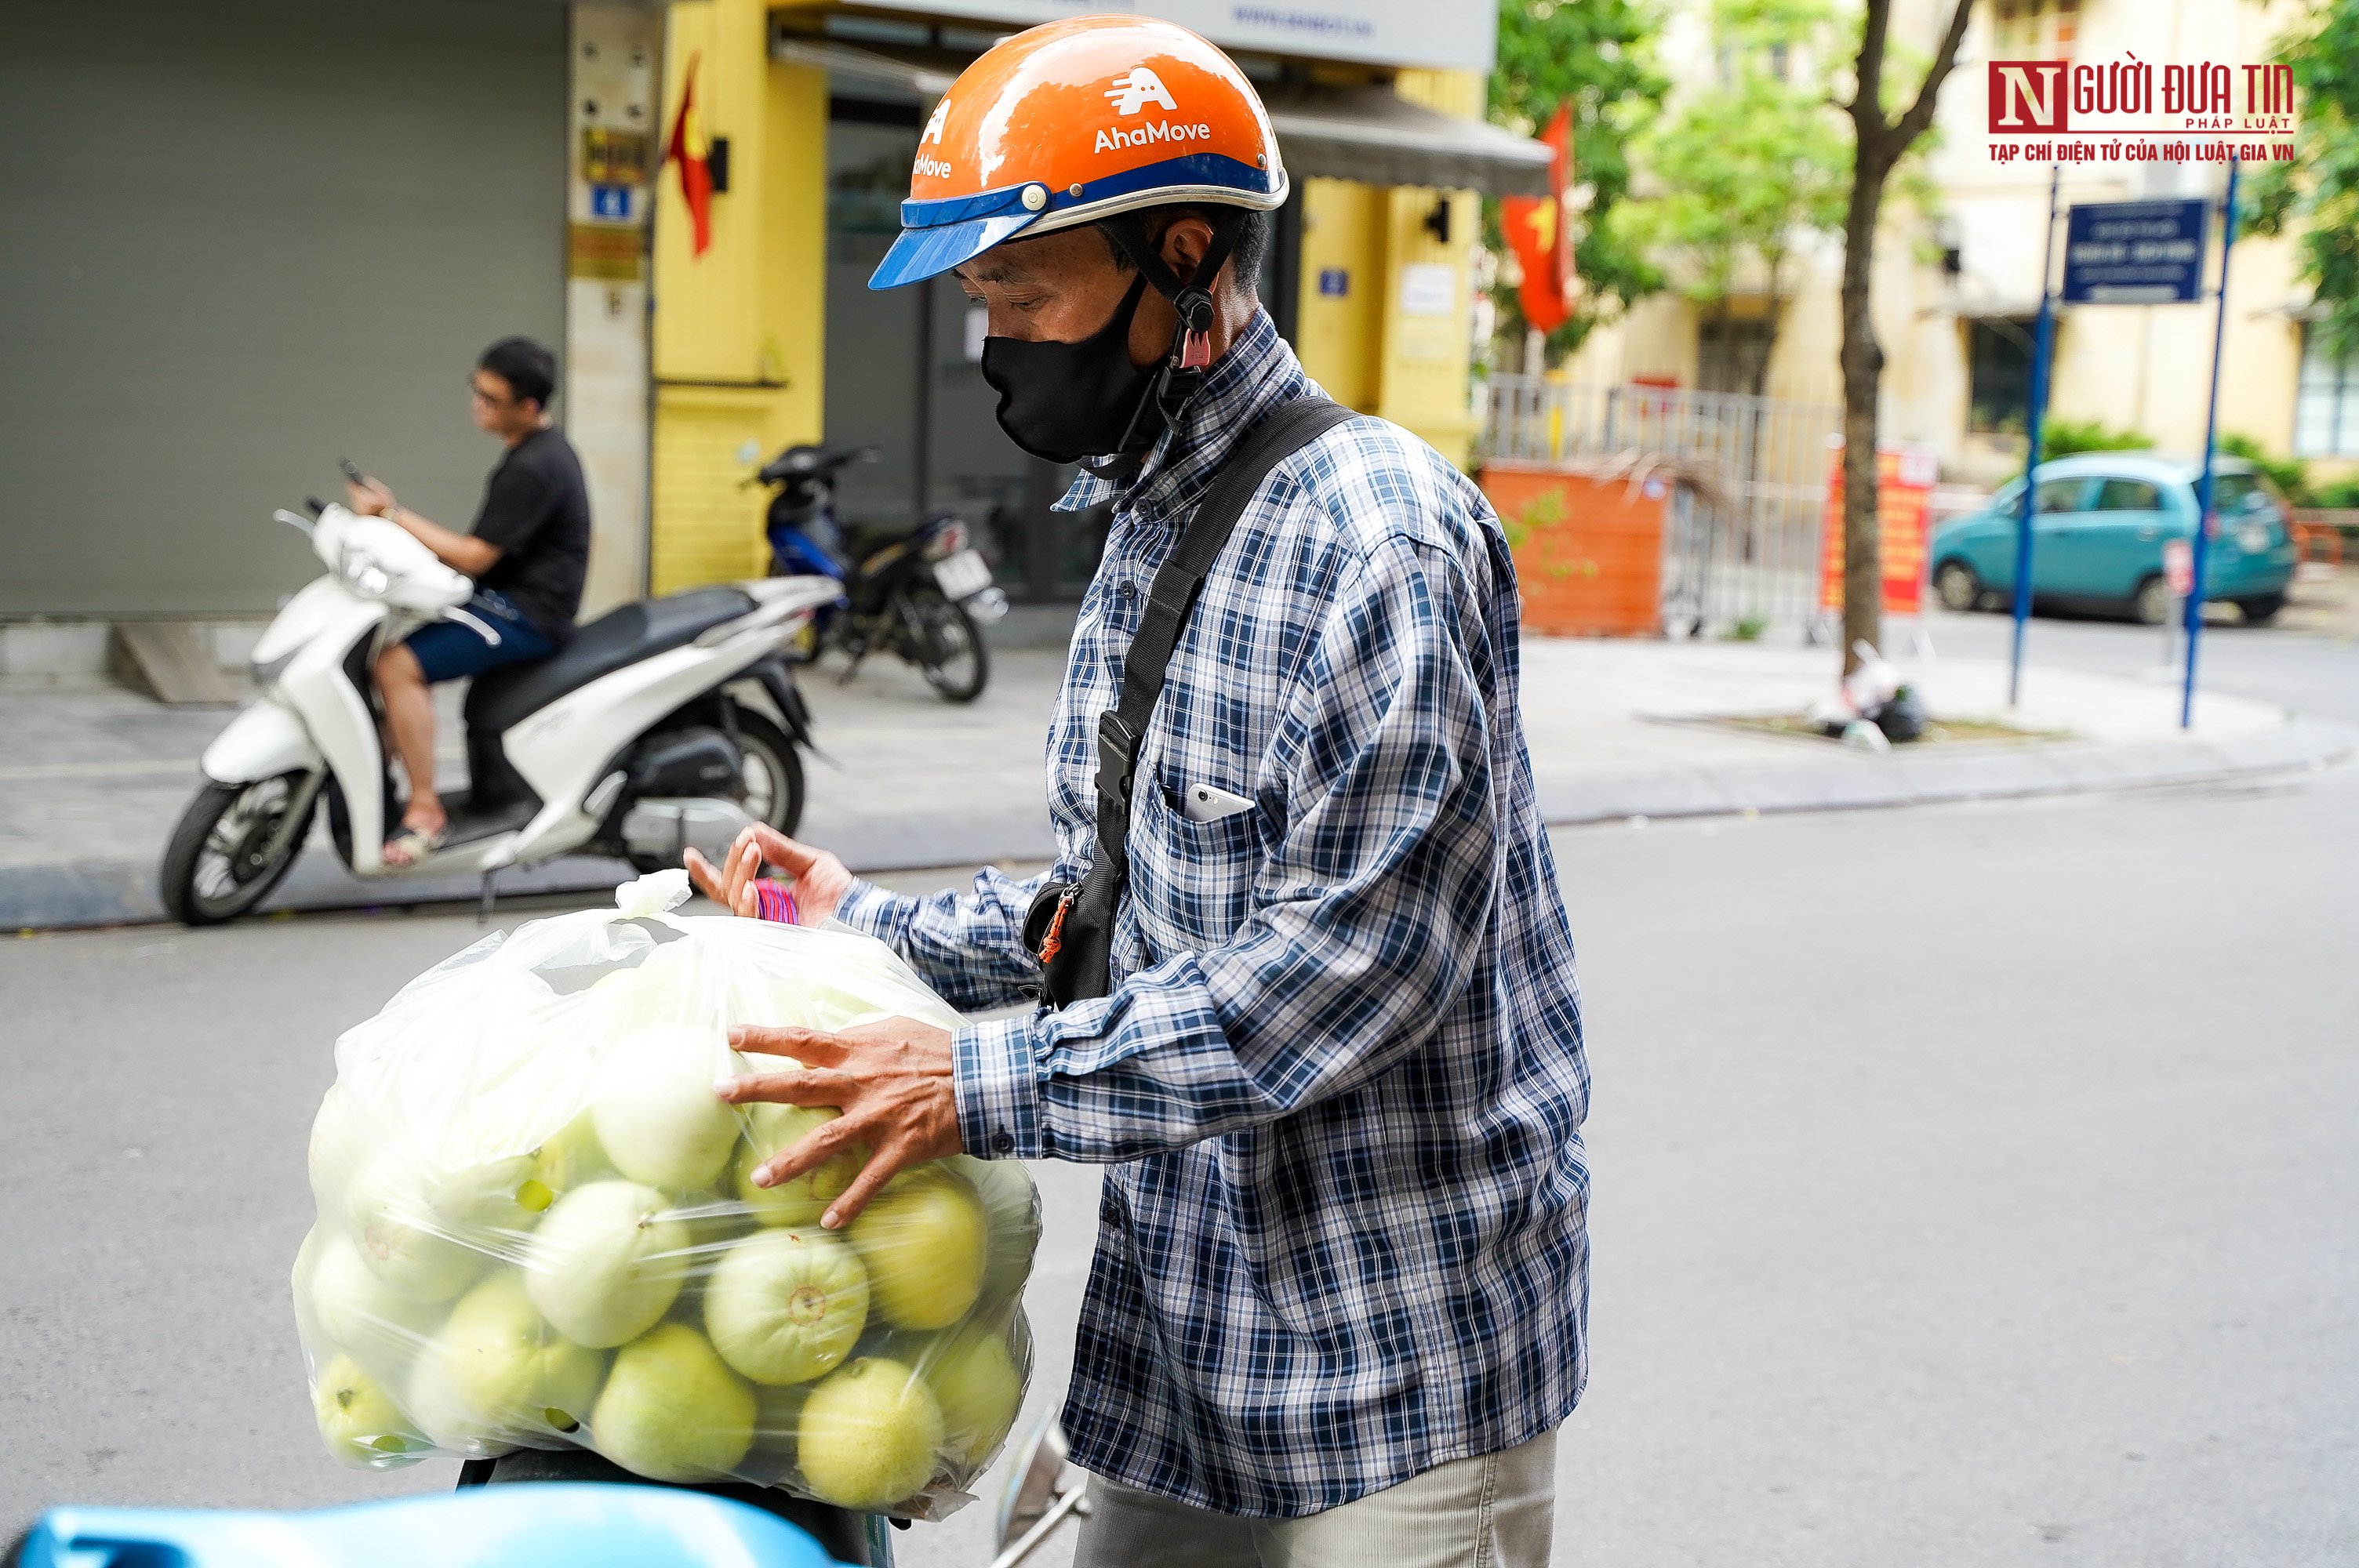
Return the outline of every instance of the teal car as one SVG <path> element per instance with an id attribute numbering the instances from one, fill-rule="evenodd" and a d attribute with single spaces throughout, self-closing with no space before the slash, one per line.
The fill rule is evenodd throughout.
<path id="1" fill-rule="evenodd" d="M 2147 624 L 2161 624 L 2173 602 L 2163 570 L 2166 541 L 2193 539 L 2201 461 L 2120 452 L 2075 455 L 2039 466 L 2035 498 L 2032 590 L 2036 606 L 2127 614 Z M 2266 622 L 2282 610 L 2297 562 L 2286 503 L 2269 481 L 2247 460 L 2223 457 L 2215 460 L 2215 529 L 2210 541 L 2204 587 L 2206 601 L 2232 601 L 2255 623 Z M 1941 524 L 1930 540 L 1931 584 L 1939 602 L 1952 611 L 2003 607 L 2013 602 L 2021 479 L 2004 486 L 1984 510 Z"/>

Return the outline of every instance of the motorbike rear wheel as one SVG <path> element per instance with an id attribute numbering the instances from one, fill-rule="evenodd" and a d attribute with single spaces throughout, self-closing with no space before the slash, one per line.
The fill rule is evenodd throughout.
<path id="1" fill-rule="evenodd" d="M 303 800 L 302 820 L 288 827 L 288 816 L 301 794 L 305 774 L 291 773 L 249 784 L 208 783 L 190 804 L 168 841 L 159 870 L 159 896 L 168 914 L 190 927 L 223 923 L 252 911 L 277 887 L 299 856 L 317 797 Z"/>
<path id="2" fill-rule="evenodd" d="M 906 598 L 905 635 L 915 644 L 908 653 L 929 686 L 946 701 L 962 704 L 972 701 L 982 693 L 988 680 L 988 658 L 980 631 L 963 609 L 929 586 L 911 589 Z"/>
<path id="3" fill-rule="evenodd" d="M 742 756 L 744 793 L 739 801 L 747 816 L 790 837 L 799 826 L 805 801 L 805 777 L 799 755 L 791 739 L 766 717 L 740 708 L 735 717 L 736 738 Z M 644 874 L 669 868 L 674 862 L 660 858 L 635 854 L 629 857 L 634 867 Z"/>
<path id="4" fill-rule="evenodd" d="M 799 827 L 805 802 L 805 777 L 799 752 L 789 736 L 764 716 L 741 709 L 737 716 L 738 741 L 745 758 L 745 809 L 751 817 L 789 837 Z"/>

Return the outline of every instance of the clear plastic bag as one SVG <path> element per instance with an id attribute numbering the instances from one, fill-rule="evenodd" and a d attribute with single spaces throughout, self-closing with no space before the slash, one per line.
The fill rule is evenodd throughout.
<path id="1" fill-rule="evenodd" d="M 957 1156 L 903 1172 L 841 1233 L 820 1228 L 821 1212 L 859 1170 L 845 1157 L 766 1191 L 746 1179 L 754 1167 L 837 1113 L 780 1105 L 730 1107 L 712 1093 L 716 1078 L 783 1065 L 728 1048 L 730 1025 L 797 1025 L 831 1030 L 896 1014 L 954 1028 L 959 1018 L 884 945 L 840 925 L 815 930 L 728 917 L 679 918 L 686 875 L 667 871 L 623 887 L 614 910 L 559 916 L 484 939 L 421 976 L 337 1044 L 338 1076 L 311 1132 L 309 1167 L 319 1215 L 294 1266 L 294 1296 L 320 1428 L 332 1453 L 357 1468 L 393 1468 L 430 1455 L 486 1457 L 522 1448 L 586 1447 L 655 1480 L 744 1480 L 853 1509 L 938 1519 L 963 1504 L 1016 1416 L 1031 1366 L 1021 1294 L 1038 1232 L 1038 1195 L 1021 1164 Z"/>

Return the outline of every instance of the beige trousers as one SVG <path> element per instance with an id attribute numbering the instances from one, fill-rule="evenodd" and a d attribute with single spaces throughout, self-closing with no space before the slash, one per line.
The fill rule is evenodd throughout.
<path id="1" fill-rule="evenodd" d="M 1211 1512 L 1093 1475 L 1089 1482 L 1090 1512 L 1081 1526 L 1074 1568 L 1541 1568 L 1550 1560 L 1556 1437 L 1551 1432 L 1507 1451 L 1454 1461 L 1331 1510 L 1298 1519 L 1245 1519 Z"/>

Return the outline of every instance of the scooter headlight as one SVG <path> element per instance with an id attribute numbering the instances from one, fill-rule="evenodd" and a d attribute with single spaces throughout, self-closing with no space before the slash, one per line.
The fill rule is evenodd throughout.
<path id="1" fill-rule="evenodd" d="M 338 569 L 339 579 L 350 590 L 364 598 L 375 599 L 382 597 L 390 586 L 391 577 L 368 549 L 356 547 L 344 550 L 341 556 Z"/>

